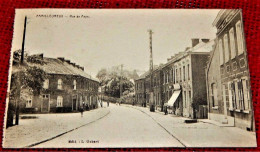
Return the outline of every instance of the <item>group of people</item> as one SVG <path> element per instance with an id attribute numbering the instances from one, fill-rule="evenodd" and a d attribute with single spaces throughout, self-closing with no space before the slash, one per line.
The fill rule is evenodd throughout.
<path id="1" fill-rule="evenodd" d="M 100 100 L 99 103 L 100 101 L 100 106 L 103 107 L 103 101 Z M 107 101 L 107 107 L 109 107 L 109 101 Z"/>

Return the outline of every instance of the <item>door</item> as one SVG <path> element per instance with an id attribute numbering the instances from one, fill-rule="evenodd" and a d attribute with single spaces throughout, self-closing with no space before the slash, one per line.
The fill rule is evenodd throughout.
<path id="1" fill-rule="evenodd" d="M 72 109 L 73 111 L 77 110 L 77 106 L 76 108 L 77 104 L 77 96 L 73 96 L 72 101 Z"/>
<path id="2" fill-rule="evenodd" d="M 48 94 L 44 94 L 43 96 L 42 94 L 42 105 L 41 112 L 49 112 L 49 107 L 50 109 L 49 105 L 50 107 L 49 103 L 50 97 Z"/>

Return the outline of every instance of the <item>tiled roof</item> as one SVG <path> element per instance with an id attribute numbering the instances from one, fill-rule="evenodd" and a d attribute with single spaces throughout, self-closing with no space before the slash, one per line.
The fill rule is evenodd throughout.
<path id="1" fill-rule="evenodd" d="M 54 58 L 51 58 L 43 57 L 44 65 L 34 64 L 32 65 L 37 66 L 41 68 L 46 72 L 49 74 L 61 74 L 76 75 L 81 76 L 95 81 L 99 81 L 98 80 L 92 77 L 88 74 L 86 73 L 81 69 L 75 66 L 70 63 L 67 63 L 66 61 Z"/>

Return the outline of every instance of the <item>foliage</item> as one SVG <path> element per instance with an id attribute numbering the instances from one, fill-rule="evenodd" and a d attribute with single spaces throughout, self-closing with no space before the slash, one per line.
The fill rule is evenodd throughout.
<path id="1" fill-rule="evenodd" d="M 100 80 L 102 88 L 103 86 L 105 90 L 105 95 L 107 95 L 113 97 L 120 97 L 120 82 L 121 80 L 122 89 L 122 93 L 125 95 L 130 93 L 134 91 L 134 86 L 133 82 L 130 81 L 130 79 L 134 79 L 139 76 L 136 73 L 136 71 L 131 71 L 125 70 L 121 72 L 120 68 L 118 67 L 113 67 L 110 69 L 104 69 L 104 68 L 99 71 L 96 77 Z"/>
<path id="2" fill-rule="evenodd" d="M 14 99 L 15 97 L 19 96 L 20 92 L 18 92 L 22 89 L 28 89 L 32 91 L 34 95 L 35 95 L 39 94 L 42 89 L 43 83 L 47 76 L 47 74 L 40 68 L 36 66 L 33 66 L 29 64 L 26 62 L 22 65 L 20 63 L 21 52 L 22 51 L 19 50 L 15 51 L 13 57 L 13 62 L 14 60 L 16 64 L 13 65 L 13 69 L 17 69 L 15 73 L 12 73 L 11 80 L 10 95 L 10 99 Z M 31 56 L 30 59 L 31 63 L 41 64 L 45 63 L 43 61 L 41 62 L 38 61 L 41 59 L 36 56 Z M 25 61 L 27 61 L 29 56 L 27 55 L 25 55 Z M 33 58 L 37 58 L 38 59 L 33 59 Z"/>
<path id="3" fill-rule="evenodd" d="M 27 56 L 27 58 L 26 58 L 28 63 L 33 63 L 42 65 L 46 63 L 42 60 L 42 59 L 41 55 L 33 55 L 31 56 Z"/>

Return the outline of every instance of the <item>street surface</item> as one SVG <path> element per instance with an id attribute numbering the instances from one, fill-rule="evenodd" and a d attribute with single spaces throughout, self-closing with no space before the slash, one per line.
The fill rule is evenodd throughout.
<path id="1" fill-rule="evenodd" d="M 34 146 L 37 147 L 43 147 L 47 148 L 54 147 L 128 147 L 256 147 L 256 136 L 254 132 L 250 132 L 234 127 L 221 127 L 208 123 L 201 122 L 189 124 L 184 123 L 185 118 L 172 115 L 165 115 L 160 112 L 150 112 L 147 108 L 128 105 L 118 105 L 110 104 L 110 108 L 103 108 L 110 110 L 110 113 L 102 119 L 59 137 L 44 143 Z"/>
<path id="2" fill-rule="evenodd" d="M 200 119 L 198 123 L 187 124 L 183 122 L 189 118 L 175 116 L 171 114 L 165 115 L 161 112 L 150 112 L 148 108 L 123 104 L 119 105 L 111 104 L 108 108 L 105 102 L 104 106 L 94 110 L 84 112 L 84 116 L 81 117 L 80 113 L 75 113 L 25 114 L 25 115 L 39 117 L 36 119 L 21 119 L 19 125 L 6 129 L 3 145 L 4 148 L 21 148 L 26 147 L 39 148 L 60 148 L 65 147 L 69 148 L 108 147 L 256 147 L 256 137 L 255 132 L 249 132 L 236 127 L 222 127 L 209 122 L 203 122 Z"/>
<path id="3" fill-rule="evenodd" d="M 74 131 L 42 144 L 35 146 L 36 147 L 58 147 L 56 148 L 65 147 L 183 147 L 183 145 L 170 134 L 157 124 L 154 120 L 143 113 L 142 112 L 132 108 L 111 104 L 110 105 L 110 114 L 96 122 L 80 128 Z M 97 141 L 99 143 L 87 143 L 88 140 L 93 142 Z"/>

